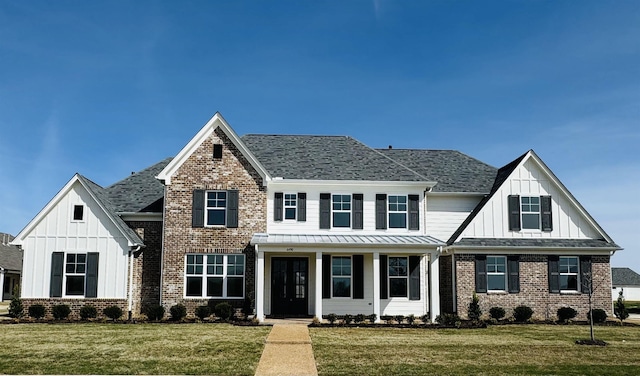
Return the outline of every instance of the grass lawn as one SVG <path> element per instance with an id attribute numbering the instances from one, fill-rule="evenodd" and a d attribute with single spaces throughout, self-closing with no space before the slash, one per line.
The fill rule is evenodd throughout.
<path id="1" fill-rule="evenodd" d="M 75 323 L 71 324 L 0 324 L 0 373 L 7 374 L 203 374 L 226 375 L 253 375 L 264 347 L 264 341 L 271 327 L 241 327 L 221 324 L 121 324 Z"/>
<path id="2" fill-rule="evenodd" d="M 604 340 L 610 345 L 603 347 L 574 345 L 575 339 L 589 339 L 589 325 L 506 325 L 501 326 L 491 326 L 485 329 L 441 329 L 435 330 L 379 328 L 310 328 L 315 357 L 320 375 L 365 375 L 484 374 L 535 374 L 640 375 L 640 326 L 595 326 L 595 337 Z"/>

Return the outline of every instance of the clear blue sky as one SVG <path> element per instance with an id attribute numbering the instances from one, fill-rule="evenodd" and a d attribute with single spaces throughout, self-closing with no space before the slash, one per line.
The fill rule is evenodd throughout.
<path id="1" fill-rule="evenodd" d="M 373 147 L 456 149 L 499 168 L 532 147 L 617 243 L 626 249 L 613 257 L 613 266 L 630 266 L 640 273 L 640 199 L 635 197 L 640 191 L 640 1 L 418 1 L 124 1 L 0 1 L 0 231 L 17 234 L 77 171 L 105 187 L 166 157 L 175 155 L 215 112 L 220 111 L 237 133 L 312 134 L 350 135 Z"/>

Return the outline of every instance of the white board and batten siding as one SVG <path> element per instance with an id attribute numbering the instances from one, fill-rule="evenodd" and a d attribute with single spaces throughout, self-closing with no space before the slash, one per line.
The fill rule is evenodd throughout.
<path id="1" fill-rule="evenodd" d="M 467 237 L 512 238 L 558 238 L 581 239 L 598 238 L 600 235 L 597 229 L 590 223 L 588 218 L 576 207 L 567 195 L 546 173 L 540 166 L 529 158 L 524 164 L 515 169 L 509 179 L 504 183 L 461 235 L 461 238 Z M 552 215 L 553 231 L 532 230 L 510 231 L 509 226 L 508 195 L 533 196 L 541 196 L 550 195 L 552 199 Z"/>
<path id="2" fill-rule="evenodd" d="M 443 241 L 447 241 L 452 234 L 456 231 L 473 210 L 483 197 L 476 195 L 443 195 L 441 194 L 435 195 L 427 194 L 427 205 L 426 226 L 428 235 L 432 236 Z"/>
<path id="3" fill-rule="evenodd" d="M 126 239 L 79 182 L 75 182 L 69 191 L 40 220 L 25 237 L 22 245 L 24 252 L 22 287 L 22 298 L 48 298 L 50 290 L 52 252 L 72 253 L 82 253 L 95 252 L 99 253 L 97 298 L 126 298 L 128 243 Z M 73 209 L 75 205 L 84 205 L 83 221 L 73 221 Z"/>

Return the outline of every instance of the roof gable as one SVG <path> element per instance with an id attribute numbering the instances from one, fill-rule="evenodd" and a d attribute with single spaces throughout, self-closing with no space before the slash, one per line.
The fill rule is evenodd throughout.
<path id="1" fill-rule="evenodd" d="M 4 270 L 14 272 L 20 272 L 22 268 L 22 251 L 18 246 L 8 244 L 15 238 L 9 234 L 0 233 L 0 270 Z"/>
<path id="2" fill-rule="evenodd" d="M 167 185 L 171 185 L 171 177 L 182 165 L 216 129 L 220 129 L 226 135 L 263 179 L 263 185 L 266 185 L 271 178 L 268 172 L 257 158 L 251 152 L 223 118 L 219 112 L 216 113 L 185 146 L 181 150 L 176 157 L 171 160 L 162 170 L 157 176 L 157 179 L 161 180 Z"/>
<path id="3" fill-rule="evenodd" d="M 636 286 L 640 287 L 640 275 L 631 269 L 626 267 L 612 267 L 611 270 L 612 280 L 612 284 L 614 287 L 625 286 Z"/>
<path id="4" fill-rule="evenodd" d="M 141 171 L 134 173 L 122 180 L 104 189 L 116 213 L 162 212 L 162 201 L 164 197 L 164 186 L 156 177 L 170 162 L 173 158 L 168 158 Z"/>

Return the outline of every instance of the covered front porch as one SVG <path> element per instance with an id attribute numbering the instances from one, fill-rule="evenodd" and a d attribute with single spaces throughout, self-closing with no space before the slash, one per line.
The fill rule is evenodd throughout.
<path id="1" fill-rule="evenodd" d="M 432 320 L 440 313 L 439 294 L 438 256 L 443 242 L 428 236 L 372 235 L 319 235 L 255 234 L 251 242 L 256 251 L 256 318 L 261 321 L 268 317 L 321 317 L 327 314 L 375 314 L 378 321 L 382 315 L 429 315 Z"/>

